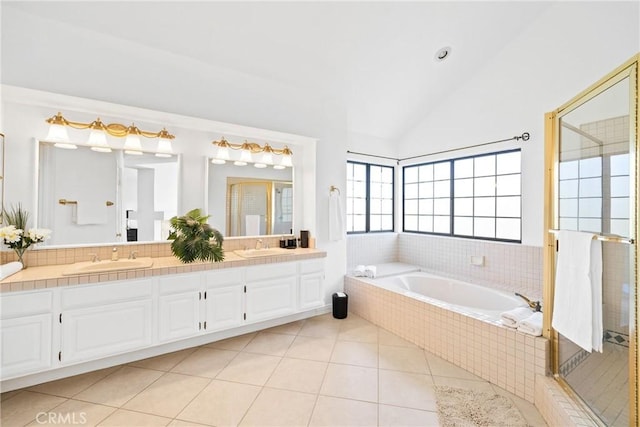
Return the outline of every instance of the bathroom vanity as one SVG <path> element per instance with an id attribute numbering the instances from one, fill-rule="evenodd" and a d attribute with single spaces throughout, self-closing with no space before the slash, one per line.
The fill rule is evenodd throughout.
<path id="1" fill-rule="evenodd" d="M 247 260 L 229 253 L 226 262 L 181 266 L 172 259 L 157 258 L 152 269 L 81 276 L 64 286 L 54 286 L 41 289 L 8 291 L 5 284 L 0 296 L 2 353 L 0 369 L 2 391 L 6 391 L 199 345 L 317 315 L 329 311 L 324 292 L 324 252 L 315 250 L 296 250 L 289 255 Z M 41 283 L 54 285 L 67 265 L 27 268 L 28 275 L 49 274 Z M 166 267 L 167 263 L 178 267 Z"/>

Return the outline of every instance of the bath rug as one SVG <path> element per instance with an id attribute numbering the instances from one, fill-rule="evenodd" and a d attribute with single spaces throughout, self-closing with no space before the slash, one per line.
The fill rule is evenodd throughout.
<path id="1" fill-rule="evenodd" d="M 476 427 L 511 426 L 524 427 L 529 426 L 520 412 L 508 398 L 495 394 L 445 386 L 434 386 L 435 390 L 439 420 L 442 427 Z"/>

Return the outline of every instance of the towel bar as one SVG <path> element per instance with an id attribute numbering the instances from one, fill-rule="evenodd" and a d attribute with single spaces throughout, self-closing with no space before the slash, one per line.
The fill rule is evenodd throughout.
<path id="1" fill-rule="evenodd" d="M 606 242 L 622 243 L 631 245 L 635 244 L 635 240 L 632 238 L 627 238 L 619 236 L 611 235 L 595 235 L 594 239 Z M 554 229 L 549 229 L 548 232 L 554 234 L 558 234 L 560 230 Z"/>
<path id="2" fill-rule="evenodd" d="M 78 203 L 78 202 L 74 200 L 60 199 L 59 200 L 59 204 L 64 205 L 70 204 L 74 204 L 77 205 Z M 106 201 L 105 203 L 107 207 L 112 206 L 115 204 L 111 201 Z"/>

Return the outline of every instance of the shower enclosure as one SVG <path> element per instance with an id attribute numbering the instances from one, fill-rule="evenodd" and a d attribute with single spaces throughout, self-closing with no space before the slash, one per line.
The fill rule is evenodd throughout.
<path id="1" fill-rule="evenodd" d="M 638 227 L 638 55 L 566 104 L 546 116 L 546 208 L 545 300 L 546 304 L 545 317 L 546 334 L 553 340 L 552 373 L 573 397 L 583 406 L 597 424 L 616 426 L 635 425 L 638 411 L 637 372 L 637 293 L 638 271 L 637 247 Z M 587 352 L 551 328 L 556 250 L 555 230 L 575 230 L 593 232 L 602 241 L 603 273 L 603 352 Z"/>

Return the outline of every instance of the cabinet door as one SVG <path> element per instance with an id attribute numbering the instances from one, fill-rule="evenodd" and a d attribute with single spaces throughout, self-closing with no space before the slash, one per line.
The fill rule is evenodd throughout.
<path id="1" fill-rule="evenodd" d="M 52 348 L 51 344 L 52 328 L 52 314 L 40 314 L 3 320 L 1 330 L 1 370 L 2 380 L 50 368 L 52 361 Z"/>
<path id="2" fill-rule="evenodd" d="M 193 336 L 197 334 L 202 327 L 200 319 L 200 300 L 202 292 L 193 290 L 192 291 L 167 295 L 161 295 L 159 298 L 159 339 L 161 342 L 172 341 Z"/>
<path id="3" fill-rule="evenodd" d="M 294 275 L 293 277 L 265 280 L 261 282 L 247 283 L 246 288 L 246 321 L 253 322 L 290 314 L 296 312 L 296 285 L 297 279 Z"/>
<path id="4" fill-rule="evenodd" d="M 242 285 L 235 285 L 231 286 L 219 287 L 205 289 L 205 301 L 206 321 L 204 326 L 206 331 L 212 331 L 239 326 L 242 322 L 243 307 L 242 302 L 243 289 Z"/>
<path id="5" fill-rule="evenodd" d="M 315 273 L 313 274 L 308 274 L 300 276 L 299 303 L 299 309 L 304 310 L 324 305 L 323 297 L 324 297 L 323 293 L 324 273 Z"/>
<path id="6" fill-rule="evenodd" d="M 68 363 L 89 360 L 146 347 L 152 344 L 152 298 L 102 305 L 65 311 L 62 316 L 62 363 Z"/>

